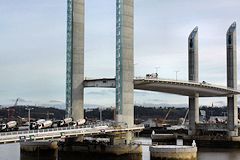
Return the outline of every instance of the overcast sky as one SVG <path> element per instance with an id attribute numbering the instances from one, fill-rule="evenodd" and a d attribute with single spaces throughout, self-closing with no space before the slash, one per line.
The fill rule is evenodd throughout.
<path id="1" fill-rule="evenodd" d="M 135 33 L 134 37 L 135 39 L 135 76 L 143 76 L 147 73 L 152 73 L 156 71 L 157 66 L 160 78 L 175 79 L 175 71 L 178 70 L 178 79 L 187 80 L 187 59 L 187 37 L 195 26 L 199 26 L 199 81 L 206 81 L 213 84 L 226 85 L 226 53 L 225 38 L 226 32 L 231 23 L 235 21 L 240 24 L 240 0 L 203 0 L 199 1 L 187 0 L 135 0 L 135 17 L 134 21 Z M 19 97 L 22 99 L 20 103 L 25 104 L 51 104 L 64 103 L 65 99 L 66 38 L 66 16 L 67 0 L 10 0 L 0 0 L 0 7 L 0 104 L 13 104 L 15 99 Z M 115 76 L 115 0 L 85 0 L 85 76 L 94 78 L 111 77 Z M 135 94 L 135 103 L 140 104 L 188 104 L 188 97 L 152 92 L 137 91 Z M 115 100 L 115 90 L 111 89 L 85 89 L 85 104 L 95 104 L 107 106 L 114 106 Z M 216 105 L 222 105 L 226 103 L 226 98 L 201 98 L 199 104 L 211 106 L 212 102 Z M 239 38 L 239 31 L 237 35 Z M 238 40 L 238 47 L 240 43 Z"/>

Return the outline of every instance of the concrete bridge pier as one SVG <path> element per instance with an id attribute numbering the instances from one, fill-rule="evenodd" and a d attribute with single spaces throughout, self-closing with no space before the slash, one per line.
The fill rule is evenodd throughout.
<path id="1" fill-rule="evenodd" d="M 129 131 L 128 132 L 120 133 L 112 135 L 110 139 L 110 144 L 113 145 L 129 145 L 133 142 L 134 134 L 133 132 Z"/>
<path id="2" fill-rule="evenodd" d="M 36 141 L 22 142 L 20 143 L 20 147 L 21 159 L 33 159 L 37 157 L 41 157 L 43 159 L 56 159 L 58 154 L 58 142 L 56 141 L 51 140 L 47 140 L 45 141 Z"/>
<path id="3" fill-rule="evenodd" d="M 188 41 L 188 67 L 189 77 L 189 81 L 196 82 L 198 82 L 198 27 L 195 27 L 194 29 L 189 36 Z M 199 99 L 198 101 L 199 94 L 197 93 L 194 94 L 196 95 L 189 97 L 189 135 L 195 135 L 196 133 L 196 124 L 199 123 Z"/>
<path id="4" fill-rule="evenodd" d="M 189 129 L 188 134 L 191 135 L 196 135 L 196 124 L 200 123 L 199 122 L 199 101 L 198 94 L 196 94 L 195 97 L 189 97 Z"/>
<path id="5" fill-rule="evenodd" d="M 76 120 L 85 118 L 84 117 L 83 103 L 84 97 L 84 84 L 83 86 L 84 78 L 84 4 L 85 0 L 68 0 L 67 3 L 67 13 L 68 11 L 67 18 L 67 56 L 66 79 L 66 116 L 68 117 L 72 117 Z"/>
<path id="6" fill-rule="evenodd" d="M 228 134 L 230 137 L 237 136 L 238 136 L 238 130 L 237 126 L 238 122 L 238 113 L 237 100 L 237 96 L 233 95 L 235 96 L 229 97 L 227 97 L 227 103 L 228 119 L 227 125 L 228 127 Z"/>
<path id="7" fill-rule="evenodd" d="M 232 89 L 237 89 L 237 57 L 236 38 L 236 23 L 234 22 L 229 28 L 226 35 L 227 56 L 227 87 L 234 88 Z M 227 98 L 227 102 L 228 120 L 228 128 L 229 132 L 228 134 L 230 137 L 234 136 L 238 136 L 238 130 L 237 126 L 238 122 L 238 113 L 237 100 L 237 96 L 234 95 Z"/>
<path id="8" fill-rule="evenodd" d="M 73 0 L 72 6 L 73 10 L 73 22 L 72 27 L 73 33 L 72 31 L 73 36 L 72 43 L 72 90 L 72 116 L 75 120 L 82 119 L 84 118 L 83 101 L 84 97 L 84 88 L 83 84 L 84 80 L 84 0 Z"/>
<path id="9" fill-rule="evenodd" d="M 134 21 L 134 0 L 117 0 L 116 3 L 116 60 L 116 113 L 116 117 L 118 122 L 122 123 L 126 123 L 129 127 L 133 126 L 134 122 L 134 86 L 133 82 L 134 74 Z"/>
<path id="10" fill-rule="evenodd" d="M 101 138 L 108 138 L 111 140 L 108 142 L 93 142 L 95 143 L 84 141 L 83 142 L 77 141 L 66 141 L 59 146 L 59 156 L 64 159 L 68 159 L 71 157 L 81 157 L 84 159 L 86 156 L 90 159 L 104 159 L 102 160 L 111 159 L 128 159 L 128 156 L 131 160 L 132 158 L 138 160 L 142 159 L 142 147 L 141 145 L 137 145 L 132 143 L 134 132 L 130 131 L 123 132 L 119 131 L 121 132 L 116 132 L 108 134 L 107 134 Z M 98 137 L 94 136 L 92 137 L 96 138 Z"/>

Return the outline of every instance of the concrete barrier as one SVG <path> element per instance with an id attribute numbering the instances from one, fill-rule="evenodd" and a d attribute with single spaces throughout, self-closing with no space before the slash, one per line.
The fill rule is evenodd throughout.
<path id="1" fill-rule="evenodd" d="M 159 145 L 155 146 L 150 146 L 149 148 L 150 152 L 151 160 L 162 160 L 160 159 L 169 160 L 196 160 L 197 158 L 197 147 L 190 146 L 186 146 L 168 145 Z"/>

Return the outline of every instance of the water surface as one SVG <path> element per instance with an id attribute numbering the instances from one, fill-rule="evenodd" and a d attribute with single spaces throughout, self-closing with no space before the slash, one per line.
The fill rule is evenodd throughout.
<path id="1" fill-rule="evenodd" d="M 207 149 L 200 149 L 198 153 L 198 160 L 240 160 L 240 149 L 219 149 L 209 148 Z M 0 160 L 46 160 L 42 157 L 33 157 L 23 158 L 21 159 L 20 154 L 20 144 L 18 143 L 14 144 L 4 144 L 0 145 Z M 143 146 L 143 151 L 142 160 L 150 160 L 150 155 L 149 151 L 148 146 Z M 142 138 L 138 141 L 140 141 L 145 144 L 149 144 L 150 143 L 150 139 Z M 78 160 L 80 159 L 76 157 L 75 159 L 73 158 L 72 160 Z M 61 157 L 58 157 L 58 160 L 61 160 Z M 128 160 L 126 159 L 121 159 L 124 160 Z"/>

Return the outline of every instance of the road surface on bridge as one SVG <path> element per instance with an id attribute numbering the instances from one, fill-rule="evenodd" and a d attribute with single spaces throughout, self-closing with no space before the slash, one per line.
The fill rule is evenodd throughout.
<path id="1" fill-rule="evenodd" d="M 140 131 L 145 128 L 144 127 L 143 125 L 135 125 L 132 127 L 114 127 L 108 124 L 97 124 L 93 125 L 88 125 L 73 127 L 65 127 L 53 128 L 37 130 L 23 131 L 8 132 L 4 132 L 0 134 L 0 144 L 9 143 L 13 143 L 31 141 L 35 141 L 53 139 L 63 139 L 69 137 L 76 137 L 82 135 L 86 136 L 96 134 L 104 134 L 118 132 L 124 132 L 131 131 L 136 132 Z"/>
<path id="2" fill-rule="evenodd" d="M 240 94 L 240 91 L 230 88 L 223 86 L 216 85 L 203 82 L 203 83 L 198 82 L 181 81 L 175 80 L 157 79 L 135 78 L 134 81 L 134 89 L 144 90 L 148 91 L 152 91 L 168 93 L 186 96 L 195 96 L 197 92 L 198 93 L 200 98 L 201 97 L 223 97 L 235 95 Z M 115 88 L 116 84 L 115 83 L 115 79 L 113 78 L 103 78 L 101 79 L 85 79 L 84 83 L 84 87 L 96 87 L 111 88 Z"/>

